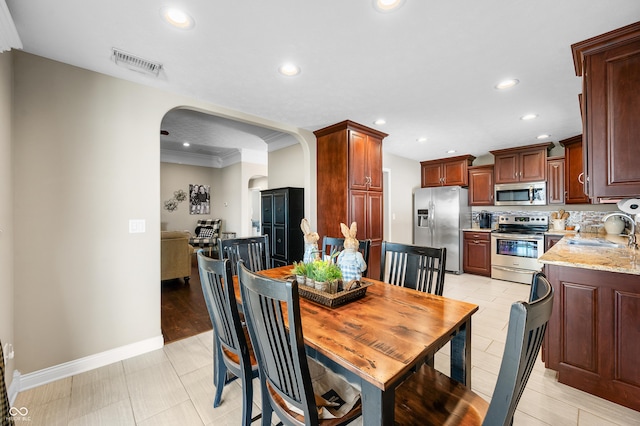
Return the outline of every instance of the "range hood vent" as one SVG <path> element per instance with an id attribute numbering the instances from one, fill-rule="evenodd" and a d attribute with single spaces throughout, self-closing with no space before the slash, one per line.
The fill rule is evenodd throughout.
<path id="1" fill-rule="evenodd" d="M 123 66 L 131 70 L 151 75 L 158 76 L 160 71 L 163 67 L 161 63 L 155 62 L 141 58 L 131 54 L 115 48 L 113 48 L 113 58 L 117 65 Z"/>

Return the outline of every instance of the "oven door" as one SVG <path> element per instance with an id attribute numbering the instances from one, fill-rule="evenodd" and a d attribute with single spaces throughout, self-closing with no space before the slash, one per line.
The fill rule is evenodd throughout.
<path id="1" fill-rule="evenodd" d="M 530 284 L 532 279 L 533 272 L 541 270 L 543 265 L 537 260 L 544 252 L 544 235 L 493 233 L 491 239 L 491 251 L 492 278 L 500 279 Z"/>

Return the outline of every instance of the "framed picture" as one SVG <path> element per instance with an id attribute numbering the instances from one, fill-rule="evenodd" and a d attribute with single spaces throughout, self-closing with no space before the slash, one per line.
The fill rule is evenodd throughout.
<path id="1" fill-rule="evenodd" d="M 189 184 L 190 214 L 210 214 L 210 185 Z"/>

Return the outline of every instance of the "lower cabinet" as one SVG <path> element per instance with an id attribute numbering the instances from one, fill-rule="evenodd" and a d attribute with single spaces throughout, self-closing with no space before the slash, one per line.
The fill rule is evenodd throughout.
<path id="1" fill-rule="evenodd" d="M 463 236 L 463 272 L 468 273 L 486 276 L 491 276 L 491 249 L 490 232 L 482 232 L 464 231 Z"/>
<path id="2" fill-rule="evenodd" d="M 640 275 L 635 275 L 553 265 L 545 265 L 545 272 L 554 290 L 553 309 L 545 337 L 543 354 L 546 367 L 557 371 L 559 382 L 636 410 L 640 410 L 640 364 L 638 360 L 640 349 Z"/>
<path id="3" fill-rule="evenodd" d="M 546 235 L 545 236 L 545 251 L 547 251 L 563 238 L 563 235 L 556 235 L 548 234 Z"/>

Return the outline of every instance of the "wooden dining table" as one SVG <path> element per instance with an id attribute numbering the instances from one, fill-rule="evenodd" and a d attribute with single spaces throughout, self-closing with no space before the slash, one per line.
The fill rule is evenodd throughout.
<path id="1" fill-rule="evenodd" d="M 471 317 L 478 309 L 477 305 L 392 285 L 379 281 L 365 278 L 371 285 L 367 287 L 366 295 L 362 298 L 334 308 L 324 306 L 301 297 L 300 302 L 302 328 L 308 355 L 315 358 L 361 388 L 363 425 L 384 425 L 393 424 L 395 399 L 395 388 L 418 366 L 434 355 L 438 350 L 451 341 L 451 377 L 470 387 L 471 355 Z M 257 272 L 258 274 L 275 279 L 285 279 L 291 275 L 291 265 Z M 236 287 L 237 298 L 241 291 Z"/>

